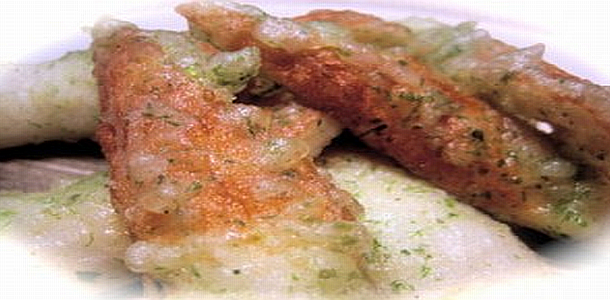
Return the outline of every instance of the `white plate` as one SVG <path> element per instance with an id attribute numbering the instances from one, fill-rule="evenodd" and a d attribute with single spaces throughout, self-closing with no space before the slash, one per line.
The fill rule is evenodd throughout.
<path id="1" fill-rule="evenodd" d="M 476 1 L 472 0 L 428 1 L 421 0 L 403 1 L 376 0 L 366 1 L 253 1 L 246 0 L 239 2 L 255 4 L 273 14 L 284 16 L 296 15 L 317 8 L 353 9 L 378 15 L 390 19 L 399 19 L 413 15 L 433 17 L 453 24 L 463 21 L 475 20 L 494 36 L 512 44 L 523 47 L 541 42 L 547 45 L 546 59 L 573 73 L 603 85 L 610 85 L 610 40 L 607 33 L 610 28 L 610 1 L 602 0 L 561 1 L 547 0 Z M 35 62 L 55 58 L 70 50 L 86 48 L 90 40 L 85 28 L 93 25 L 101 16 L 110 16 L 134 22 L 146 28 L 186 29 L 185 22 L 173 10 L 174 5 L 187 0 L 120 1 L 42 0 L 2 0 L 0 4 L 0 63 L 13 62 Z M 0 240 L 0 298 L 47 298 L 51 295 L 56 295 L 59 289 L 63 299 L 72 298 L 81 299 L 84 291 L 60 275 L 60 271 L 46 269 L 43 262 L 37 261 L 23 249 Z M 476 291 L 471 296 L 485 298 L 491 293 L 502 292 L 493 296 L 505 299 L 571 299 L 576 298 L 601 299 L 610 294 L 610 286 L 605 283 L 610 276 L 610 257 L 597 262 L 597 267 L 564 277 L 538 282 L 523 282 Z"/>
<path id="2" fill-rule="evenodd" d="M 610 85 L 610 40 L 607 36 L 610 28 L 610 2 L 603 0 L 562 1 L 544 0 L 517 0 L 507 1 L 453 0 L 437 1 L 415 0 L 376 0 L 328 1 L 288 1 L 284 3 L 277 1 L 245 0 L 240 2 L 256 4 L 273 14 L 287 16 L 302 13 L 314 8 L 350 8 L 379 15 L 391 19 L 400 19 L 411 15 L 431 16 L 450 23 L 471 20 L 478 21 L 482 28 L 488 29 L 494 36 L 519 46 L 526 46 L 541 42 L 547 45 L 547 59 L 574 73 L 601 84 Z M 117 0 L 99 1 L 65 0 L 2 0 L 0 4 L 0 62 L 29 61 L 38 61 L 55 57 L 69 49 L 86 47 L 89 40 L 83 28 L 91 25 L 104 14 L 133 21 L 145 27 L 185 28 L 183 20 L 173 12 L 173 5 L 189 0 L 141 0 L 123 1 Z"/>

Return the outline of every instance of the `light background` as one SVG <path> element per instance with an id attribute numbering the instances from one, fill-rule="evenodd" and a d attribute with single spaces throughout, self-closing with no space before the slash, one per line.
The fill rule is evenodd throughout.
<path id="1" fill-rule="evenodd" d="M 315 8 L 349 8 L 382 16 L 391 21 L 413 15 L 433 17 L 453 24 L 463 21 L 475 20 L 494 36 L 512 44 L 523 47 L 542 42 L 547 46 L 546 59 L 571 72 L 603 85 L 610 85 L 610 16 L 610 1 L 602 0 L 561 1 L 553 0 L 470 1 L 466 0 L 432 1 L 388 1 L 251 1 L 245 0 L 241 3 L 256 4 L 272 14 L 288 16 L 302 13 Z M 90 41 L 86 29 L 102 16 L 110 16 L 134 22 L 146 28 L 185 29 L 185 23 L 173 10 L 174 5 L 188 0 L 117 1 L 53 0 L 26 0 L 4 1 L 0 1 L 0 63 L 15 62 L 37 62 L 58 57 L 66 51 L 85 48 Z M 540 279 L 526 279 L 517 282 L 501 283 L 474 290 L 463 299 L 610 299 L 610 256 L 606 255 L 594 258 L 580 257 L 578 253 L 571 253 L 572 258 L 580 260 L 595 260 L 595 264 L 564 276 Z M 48 268 L 47 263 L 29 255 L 26 247 L 1 239 L 0 244 L 0 298 L 40 298 L 82 299 L 85 292 L 68 279 L 62 271 Z M 594 247 L 610 250 L 607 239 Z"/>

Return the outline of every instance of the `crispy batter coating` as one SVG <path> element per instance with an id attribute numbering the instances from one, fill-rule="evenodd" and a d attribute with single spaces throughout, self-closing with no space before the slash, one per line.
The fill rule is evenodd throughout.
<path id="1" fill-rule="evenodd" d="M 311 11 L 304 15 L 291 18 L 297 22 L 330 22 L 350 30 L 354 39 L 359 42 L 374 44 L 383 47 L 403 46 L 415 36 L 408 27 L 394 22 L 388 22 L 376 16 L 348 10 L 337 11 L 337 10 L 320 9 Z"/>
<path id="2" fill-rule="evenodd" d="M 324 111 L 337 119 L 370 146 L 391 156 L 411 171 L 456 195 L 461 199 L 491 213 L 504 220 L 541 230 L 554 235 L 578 235 L 594 223 L 598 206 L 603 205 L 605 191 L 594 183 L 574 180 L 576 167 L 558 156 L 551 145 L 538 137 L 537 133 L 497 111 L 480 99 L 460 93 L 453 83 L 436 75 L 406 52 L 396 49 L 385 51 L 352 41 L 349 33 L 336 27 L 322 24 L 301 24 L 271 17 L 250 7 L 199 2 L 181 5 L 176 10 L 188 19 L 193 30 L 207 34 L 215 45 L 227 50 L 235 50 L 250 46 L 257 46 L 262 54 L 262 73 L 293 91 L 302 104 Z"/>
<path id="3" fill-rule="evenodd" d="M 405 25 L 385 21 L 377 17 L 352 11 L 318 10 L 294 19 L 301 22 L 316 21 L 330 22 L 351 31 L 357 41 L 374 44 L 380 47 L 402 47 L 431 69 L 452 79 L 461 89 L 490 103 L 504 111 L 533 125 L 545 122 L 551 125 L 548 133 L 563 154 L 576 161 L 593 167 L 606 178 L 610 177 L 610 90 L 584 79 L 579 78 L 542 59 L 544 47 L 540 45 L 520 49 L 493 38 L 486 32 L 476 28 L 470 23 L 461 24 L 456 27 L 424 20 L 406 21 Z M 410 30 L 407 26 L 412 23 L 416 26 L 417 22 L 426 22 L 426 27 Z"/>
<path id="4" fill-rule="evenodd" d="M 192 67 L 216 60 L 222 53 L 212 56 L 217 51 L 207 43 L 195 45 L 208 61 L 199 61 L 186 67 L 177 64 L 170 44 L 159 42 L 157 35 L 129 26 L 121 26 L 110 34 L 100 35 L 94 42 L 95 75 L 98 80 L 101 103 L 101 121 L 97 130 L 97 137 L 110 164 L 110 186 L 113 205 L 125 219 L 130 230 L 136 239 L 162 241 L 194 234 L 249 228 L 257 221 L 282 214 L 284 218 L 305 218 L 324 221 L 342 220 L 353 221 L 362 210 L 348 194 L 334 187 L 327 176 L 319 172 L 312 161 L 312 155 L 322 142 L 308 142 L 300 139 L 320 130 L 322 126 L 336 134 L 340 130 L 331 124 L 323 122 L 321 113 L 308 109 L 297 109 L 293 106 L 263 109 L 248 105 L 232 103 L 233 97 L 230 91 L 221 85 L 227 83 L 215 78 L 203 80 Z M 172 41 L 179 44 L 192 43 L 186 35 L 168 33 Z M 333 135 L 324 138 L 327 143 Z M 213 73 L 219 75 L 216 67 Z M 221 83 L 215 86 L 209 82 Z"/>

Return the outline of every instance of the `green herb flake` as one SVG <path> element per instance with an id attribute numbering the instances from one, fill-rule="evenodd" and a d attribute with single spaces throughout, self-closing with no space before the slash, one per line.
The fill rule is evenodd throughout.
<path id="1" fill-rule="evenodd" d="M 378 239 L 374 238 L 373 241 L 373 250 L 377 251 L 384 248 L 384 246 L 380 243 Z"/>
<path id="2" fill-rule="evenodd" d="M 514 73 L 516 72 L 510 72 L 510 71 L 503 74 L 503 75 L 500 79 L 500 83 L 504 84 L 504 85 L 508 84 L 510 80 L 514 78 L 516 74 Z"/>
<path id="3" fill-rule="evenodd" d="M 181 123 L 171 120 L 167 119 L 166 118 L 165 122 L 170 125 L 176 127 L 181 126 Z"/>
<path id="4" fill-rule="evenodd" d="M 247 129 L 250 135 L 253 137 L 257 136 L 257 135 L 266 131 L 266 128 L 263 126 L 255 122 L 250 118 L 246 118 L 246 123 Z"/>
<path id="5" fill-rule="evenodd" d="M 16 212 L 9 210 L 4 209 L 0 209 L 0 229 L 3 229 L 7 227 L 11 224 L 12 220 L 12 217 L 17 214 Z"/>
<path id="6" fill-rule="evenodd" d="M 95 240 L 94 235 L 93 233 L 89 233 L 88 236 L 87 242 L 83 245 L 86 247 L 88 247 L 92 245 L 94 241 Z"/>
<path id="7" fill-rule="evenodd" d="M 188 192 L 195 192 L 200 190 L 203 186 L 199 181 L 193 181 L 189 186 L 187 189 Z"/>
<path id="8" fill-rule="evenodd" d="M 333 228 L 343 231 L 350 231 L 354 229 L 354 224 L 350 222 L 337 222 L 333 224 Z"/>
<path id="9" fill-rule="evenodd" d="M 552 212 L 558 215 L 563 222 L 570 222 L 578 225 L 582 227 L 587 227 L 588 223 L 585 216 L 583 216 L 581 206 L 583 202 L 591 198 L 592 189 L 588 185 L 577 183 L 571 192 L 566 195 L 566 197 L 561 199 L 552 206 Z"/>
<path id="10" fill-rule="evenodd" d="M 583 216 L 580 211 L 572 207 L 568 204 L 562 204 L 554 207 L 553 212 L 560 215 L 562 222 L 570 222 L 578 225 L 582 227 L 587 227 L 588 223 Z"/>
<path id="11" fill-rule="evenodd" d="M 426 251 L 424 247 L 423 246 L 419 246 L 416 248 L 412 249 L 412 253 L 413 252 L 419 255 L 423 255 L 422 256 L 426 254 Z"/>
<path id="12" fill-rule="evenodd" d="M 456 200 L 452 198 L 445 198 L 444 203 L 445 201 L 445 206 L 449 208 L 455 208 L 456 204 Z"/>
<path id="13" fill-rule="evenodd" d="M 72 204 L 78 201 L 78 200 L 82 194 L 80 193 L 76 193 L 69 196 L 70 205 L 71 204 Z"/>
<path id="14" fill-rule="evenodd" d="M 293 169 L 286 169 L 288 170 L 283 170 L 281 173 L 282 176 L 290 178 L 295 178 L 297 176 L 297 172 Z"/>
<path id="15" fill-rule="evenodd" d="M 400 253 L 403 255 L 407 256 L 411 255 L 411 252 L 410 251 L 406 249 L 402 249 L 401 251 L 400 249 Z"/>
<path id="16" fill-rule="evenodd" d="M 455 45 L 448 51 L 447 51 L 444 57 L 444 59 L 448 59 L 452 57 L 454 57 L 460 54 L 465 50 L 459 45 Z"/>
<path id="17" fill-rule="evenodd" d="M 191 274 L 195 277 L 197 278 L 201 278 L 202 277 L 201 274 L 195 265 L 191 265 L 190 270 Z"/>
<path id="18" fill-rule="evenodd" d="M 393 281 L 390 284 L 391 290 L 396 293 L 398 293 L 402 291 L 411 291 L 415 290 L 414 286 L 408 283 L 403 280 L 398 279 Z"/>
<path id="19" fill-rule="evenodd" d="M 406 100 L 412 102 L 419 102 L 427 99 L 427 97 L 422 95 L 415 94 L 413 93 L 402 92 L 398 94 L 398 98 L 404 100 Z"/>
<path id="20" fill-rule="evenodd" d="M 430 266 L 426 265 L 422 265 L 420 269 L 420 276 L 421 278 L 425 278 L 430 275 L 430 274 L 432 270 Z"/>
<path id="21" fill-rule="evenodd" d="M 340 238 L 340 244 L 344 246 L 351 246 L 357 244 L 358 240 L 359 239 L 351 235 L 342 235 Z"/>
<path id="22" fill-rule="evenodd" d="M 424 233 L 423 235 L 423 230 L 421 229 L 419 229 L 409 234 L 409 237 L 423 237 Z"/>
<path id="23" fill-rule="evenodd" d="M 49 217 L 50 217 L 54 218 L 58 220 L 61 219 L 61 213 L 51 208 L 48 207 L 43 210 L 42 211 L 43 214 Z"/>
<path id="24" fill-rule="evenodd" d="M 191 65 L 183 69 L 186 74 L 197 79 L 201 78 L 202 76 L 201 72 L 198 69 L 196 65 Z"/>

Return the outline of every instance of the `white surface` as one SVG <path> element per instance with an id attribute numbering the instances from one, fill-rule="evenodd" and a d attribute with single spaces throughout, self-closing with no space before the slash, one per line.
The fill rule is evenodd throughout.
<path id="1" fill-rule="evenodd" d="M 518 46 L 525 46 L 540 42 L 547 45 L 546 59 L 563 68 L 603 85 L 610 85 L 610 41 L 608 32 L 610 28 L 610 1 L 602 0 L 561 1 L 545 0 L 477 1 L 473 0 L 427 1 L 384 1 L 240 1 L 258 4 L 270 13 L 288 16 L 305 12 L 313 8 L 349 8 L 372 13 L 391 19 L 398 19 L 412 15 L 429 16 L 451 23 L 470 20 L 479 21 L 481 27 L 490 31 L 492 35 Z M 131 21 L 148 28 L 159 27 L 173 29 L 185 29 L 184 21 L 173 12 L 173 7 L 179 0 L 128 1 L 38 0 L 0 1 L 0 63 L 13 62 L 34 62 L 57 57 L 68 50 L 86 48 L 90 39 L 82 28 L 90 26 L 102 16 L 107 15 Z M 606 299 L 610 293 L 610 285 L 606 284 L 610 276 L 610 257 L 604 256 L 591 268 L 563 277 L 511 283 L 475 290 L 471 299 Z M 8 299 L 21 298 L 57 298 L 59 290 L 63 299 L 80 298 L 79 291 L 72 288 L 71 283 L 55 273 L 43 268 L 44 262 L 36 262 L 21 248 L 0 240 L 0 298 Z"/>

